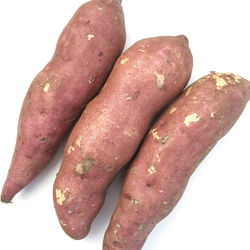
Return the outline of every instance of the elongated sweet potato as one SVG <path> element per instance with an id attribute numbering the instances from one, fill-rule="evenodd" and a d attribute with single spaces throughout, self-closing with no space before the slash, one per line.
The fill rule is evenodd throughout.
<path id="1" fill-rule="evenodd" d="M 104 201 L 106 189 L 120 169 L 129 162 L 139 145 L 148 128 L 151 121 L 155 114 L 180 92 L 187 83 L 190 77 L 192 68 L 192 57 L 187 40 L 183 35 L 175 37 L 158 37 L 141 40 L 128 49 L 117 61 L 111 74 L 99 95 L 87 106 L 82 117 L 78 121 L 69 138 L 65 149 L 63 162 L 54 185 L 54 201 L 57 215 L 65 232 L 74 239 L 80 239 L 86 236 L 90 228 L 90 224 L 102 206 Z"/>
<path id="2" fill-rule="evenodd" d="M 130 250 L 136 250 L 141 249 L 148 235 L 157 223 L 168 215 L 175 206 L 181 197 L 191 175 L 202 160 L 209 152 L 220 138 L 226 134 L 238 119 L 250 97 L 250 82 L 236 75 L 228 73 L 223 74 L 219 73 L 211 72 L 212 73 L 198 80 L 187 89 L 160 117 L 151 130 L 145 140 L 137 156 L 132 163 L 128 171 L 122 191 L 117 206 L 105 235 L 103 247 L 104 250 L 115 250 L 119 249 Z"/>
<path id="3" fill-rule="evenodd" d="M 122 51 L 125 43 L 125 31 L 123 14 L 120 1 L 116 0 L 111 1 L 107 0 L 93 0 L 81 6 L 77 11 L 59 38 L 54 56 L 48 64 L 36 77 L 32 83 L 28 91 L 23 104 L 19 120 L 18 131 L 16 146 L 8 176 L 2 191 L 1 201 L 6 202 L 11 201 L 15 194 L 34 179 L 47 165 L 53 157 L 60 143 L 69 129 L 80 115 L 83 109 L 86 105 L 96 94 L 106 79 L 115 61 Z"/>

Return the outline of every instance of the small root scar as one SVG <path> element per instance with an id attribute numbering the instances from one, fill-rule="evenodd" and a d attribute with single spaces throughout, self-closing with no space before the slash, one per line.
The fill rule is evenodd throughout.
<path id="1" fill-rule="evenodd" d="M 187 96 L 191 93 L 192 87 L 191 85 L 186 91 L 186 96 Z"/>
<path id="2" fill-rule="evenodd" d="M 156 78 L 158 88 L 163 89 L 165 89 L 165 76 L 163 74 L 159 74 L 159 73 L 155 71 L 154 74 Z"/>
<path id="3" fill-rule="evenodd" d="M 169 112 L 170 114 L 174 113 L 177 109 L 177 107 L 173 107 L 175 106 L 171 107 Z"/>
<path id="4" fill-rule="evenodd" d="M 95 37 L 95 35 L 93 34 L 89 34 L 88 33 L 87 38 L 89 41 Z"/>
<path id="5" fill-rule="evenodd" d="M 149 174 L 155 174 L 157 172 L 155 166 L 153 165 L 151 165 L 148 169 Z"/>
<path id="6" fill-rule="evenodd" d="M 120 223 L 117 223 L 114 231 L 114 234 L 117 234 L 121 226 Z"/>
<path id="7" fill-rule="evenodd" d="M 125 58 L 123 59 L 122 59 L 120 63 L 123 65 L 124 64 L 129 61 L 129 58 Z"/>
<path id="8" fill-rule="evenodd" d="M 63 226 L 67 226 L 67 224 L 65 224 L 61 219 L 60 222 Z"/>
<path id="9" fill-rule="evenodd" d="M 197 113 L 193 113 L 193 114 L 186 116 L 184 123 L 186 126 L 190 126 L 190 123 L 196 122 L 200 120 L 200 119 Z"/>
<path id="10" fill-rule="evenodd" d="M 48 91 L 50 87 L 50 83 L 46 83 L 43 90 L 44 92 L 48 92 Z"/>
<path id="11" fill-rule="evenodd" d="M 158 135 L 157 128 L 153 128 L 155 129 L 151 129 L 149 133 L 150 134 L 152 134 L 153 138 L 158 141 L 162 140 L 160 139 L 162 138 Z"/>

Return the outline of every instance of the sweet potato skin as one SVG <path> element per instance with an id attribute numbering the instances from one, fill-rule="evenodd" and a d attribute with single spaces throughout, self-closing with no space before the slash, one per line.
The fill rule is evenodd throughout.
<path id="1" fill-rule="evenodd" d="M 91 223 L 103 204 L 106 190 L 118 171 L 129 162 L 143 138 L 154 115 L 179 93 L 187 83 L 190 77 L 192 68 L 192 57 L 187 40 L 183 35 L 176 37 L 158 37 L 141 40 L 128 49 L 117 61 L 110 76 L 99 95 L 89 103 L 73 130 L 67 142 L 61 167 L 54 184 L 54 202 L 58 218 L 64 231 L 74 239 L 80 239 L 86 236 L 89 231 Z"/>
<path id="2" fill-rule="evenodd" d="M 223 74 L 211 72 L 211 74 L 200 79 L 190 86 L 163 114 L 153 126 L 145 140 L 137 156 L 132 163 L 128 171 L 122 191 L 116 208 L 113 214 L 104 238 L 103 250 L 115 250 L 119 249 L 134 250 L 141 249 L 148 235 L 157 223 L 167 216 L 172 210 L 180 199 L 191 175 L 199 164 L 214 146 L 218 140 L 226 134 L 238 119 L 250 97 L 250 82 L 236 75 L 228 73 Z"/>
<path id="3" fill-rule="evenodd" d="M 62 140 L 69 129 L 80 115 L 83 109 L 86 105 L 95 95 L 105 81 L 115 61 L 122 51 L 125 43 L 125 30 L 123 12 L 119 1 L 95 0 L 86 3 L 79 8 L 69 23 L 65 28 L 60 37 L 53 57 L 46 67 L 39 73 L 33 81 L 26 95 L 19 118 L 18 131 L 16 146 L 7 179 L 3 188 L 1 197 L 2 201 L 7 202 L 11 201 L 15 194 L 34 179 L 47 165 L 52 159 Z"/>

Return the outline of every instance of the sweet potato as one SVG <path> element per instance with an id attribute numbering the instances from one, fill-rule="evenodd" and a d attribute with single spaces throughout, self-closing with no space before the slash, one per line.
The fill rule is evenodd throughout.
<path id="1" fill-rule="evenodd" d="M 239 76 L 229 73 L 212 73 L 198 80 L 194 83 L 164 112 L 153 126 L 146 138 L 138 154 L 132 163 L 127 173 L 125 181 L 117 206 L 114 212 L 104 238 L 103 249 L 108 250 L 120 249 L 133 250 L 141 249 L 147 237 L 156 224 L 168 215 L 175 206 L 181 197 L 191 175 L 199 164 L 214 146 L 218 140 L 226 134 L 238 119 L 250 97 L 250 82 Z"/>
<path id="2" fill-rule="evenodd" d="M 103 204 L 106 190 L 118 171 L 132 158 L 148 128 L 153 117 L 159 111 L 184 88 L 190 78 L 192 67 L 192 57 L 186 37 L 182 36 L 175 37 L 158 37 L 141 40 L 128 49 L 117 61 L 107 81 L 99 95 L 89 103 L 73 130 L 67 142 L 61 167 L 54 184 L 54 201 L 57 215 L 65 232 L 74 239 L 80 239 L 86 236 L 89 231 L 91 223 Z"/>
<path id="3" fill-rule="evenodd" d="M 124 19 L 120 1 L 116 0 L 112 1 L 106 0 L 93 0 L 81 6 L 77 11 L 62 33 L 58 41 L 55 53 L 48 65 L 39 73 L 33 81 L 28 91 L 23 104 L 19 119 L 17 139 L 14 153 L 8 176 L 2 191 L 1 200 L 4 202 L 10 202 L 16 193 L 32 181 L 47 165 L 52 159 L 62 140 L 69 129 L 80 115 L 83 109 L 90 100 L 95 96 L 102 85 L 105 81 L 115 61 L 122 51 L 125 43 L 125 34 Z"/>

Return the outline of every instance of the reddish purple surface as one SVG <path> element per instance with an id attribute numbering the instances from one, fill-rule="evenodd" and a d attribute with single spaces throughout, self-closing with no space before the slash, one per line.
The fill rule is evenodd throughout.
<path id="1" fill-rule="evenodd" d="M 91 223 L 103 204 L 107 188 L 117 173 L 133 156 L 147 130 L 152 119 L 161 109 L 180 93 L 190 78 L 192 67 L 192 56 L 186 39 L 183 35 L 176 37 L 159 37 L 141 40 L 128 49 L 117 61 L 111 74 L 99 95 L 89 104 L 73 130 L 67 143 L 63 161 L 60 171 L 57 176 L 54 186 L 54 201 L 57 215 L 65 232 L 73 238 L 78 239 L 85 237 L 89 231 Z M 86 174 L 79 174 L 76 170 L 78 164 L 84 164 L 90 157 L 94 163 Z M 65 198 L 62 205 L 57 203 L 56 190 L 64 194 Z M 81 145 L 77 145 L 77 139 L 81 135 Z M 69 154 L 70 147 L 75 149 Z M 157 73 L 161 76 L 157 82 Z"/>
<path id="2" fill-rule="evenodd" d="M 150 132 L 144 142 L 137 156 L 129 168 L 121 194 L 115 211 L 112 217 L 108 228 L 106 232 L 103 247 L 104 250 L 124 249 L 129 250 L 139 250 L 143 245 L 148 235 L 157 223 L 168 215 L 175 206 L 181 197 L 192 173 L 221 137 L 226 134 L 238 119 L 250 97 L 250 82 L 243 79 L 235 80 L 232 74 L 225 74 L 220 77 L 228 83 L 218 90 L 216 86 L 215 74 L 213 71 L 207 78 L 203 78 L 197 81 L 193 84 L 169 107 L 152 127 L 159 137 L 155 139 Z M 185 125 L 186 117 L 195 113 L 199 116 L 199 120 L 189 123 L 189 126 Z M 154 171 L 148 169 L 154 165 Z M 137 204 L 133 204 L 133 200 L 137 200 Z M 167 139 L 162 141 L 167 135 Z"/>
<path id="3" fill-rule="evenodd" d="M 69 129 L 77 119 L 86 105 L 96 94 L 106 79 L 115 61 L 122 51 L 125 43 L 125 31 L 123 13 L 119 1 L 109 1 L 97 0 L 88 2 L 79 8 L 59 38 L 54 56 L 45 68 L 36 76 L 29 89 L 25 98 L 21 112 L 19 122 L 16 146 L 8 176 L 2 191 L 2 201 L 9 202 L 15 194 L 34 179 L 47 165 L 53 157 L 60 143 Z M 45 93 L 46 83 L 51 85 Z"/>

